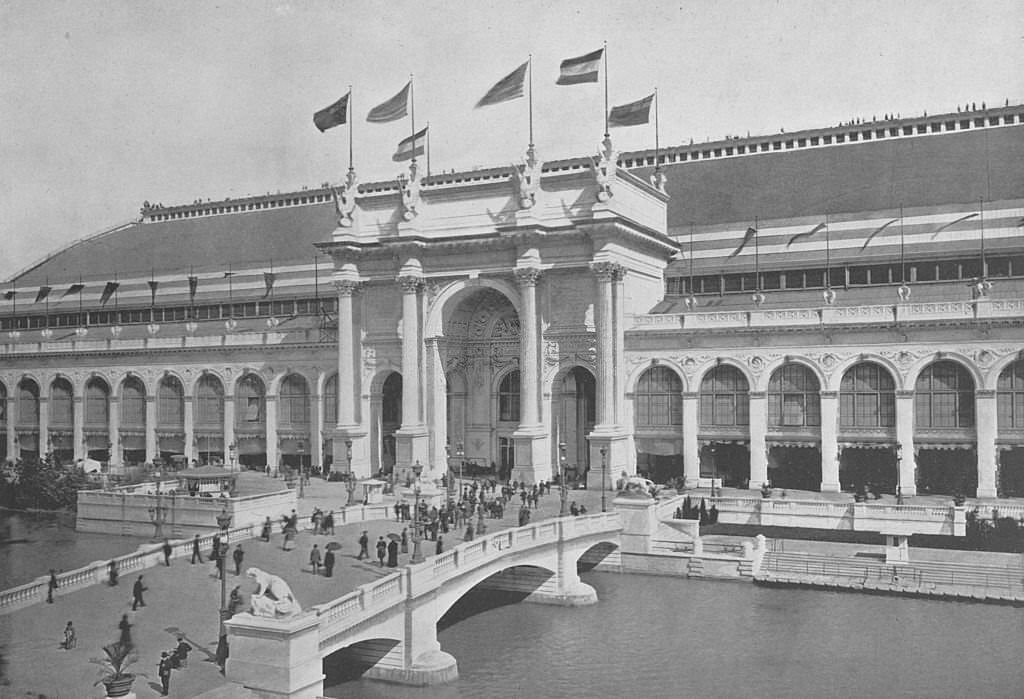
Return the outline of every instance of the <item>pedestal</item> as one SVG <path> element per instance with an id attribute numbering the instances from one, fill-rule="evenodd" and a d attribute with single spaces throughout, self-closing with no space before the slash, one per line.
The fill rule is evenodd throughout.
<path id="1" fill-rule="evenodd" d="M 628 476 L 635 475 L 635 469 L 630 467 L 628 435 L 620 432 L 602 431 L 596 429 L 588 436 L 590 461 L 590 468 L 587 475 L 587 490 L 600 492 L 602 488 L 609 491 L 609 498 L 613 495 L 611 491 L 617 479 L 621 477 L 623 472 Z M 600 455 L 603 447 L 606 451 L 605 456 Z"/>
<path id="2" fill-rule="evenodd" d="M 887 564 L 905 564 L 909 563 L 909 536 L 902 534 L 886 534 L 885 559 Z"/>
<path id="3" fill-rule="evenodd" d="M 398 483 L 403 483 L 413 476 L 412 466 L 417 462 L 421 464 L 424 474 L 431 475 L 434 465 L 430 463 L 429 446 L 429 435 L 426 427 L 421 425 L 413 427 L 403 427 L 395 433 L 396 445 L 396 462 L 395 466 Z"/>
<path id="4" fill-rule="evenodd" d="M 225 669 L 225 675 L 228 680 L 242 685 L 260 695 L 284 699 L 316 699 L 322 695 L 324 674 L 319 646 L 319 618 L 313 613 L 306 612 L 295 617 L 280 619 L 257 617 L 247 613 L 239 614 L 225 622 L 228 631 L 230 652 Z"/>
<path id="5" fill-rule="evenodd" d="M 351 470 L 359 480 L 375 476 L 371 471 L 370 443 L 367 433 L 358 427 L 342 427 L 332 429 L 329 434 L 332 441 L 333 460 L 331 467 L 331 472 L 348 472 L 349 468 L 346 440 L 352 440 L 352 453 Z"/>
<path id="6" fill-rule="evenodd" d="M 513 435 L 515 446 L 515 456 L 516 462 L 511 475 L 511 479 L 522 483 L 535 484 L 542 480 L 550 482 L 553 478 L 549 437 L 543 426 L 538 425 L 530 427 L 524 427 L 516 431 Z"/>

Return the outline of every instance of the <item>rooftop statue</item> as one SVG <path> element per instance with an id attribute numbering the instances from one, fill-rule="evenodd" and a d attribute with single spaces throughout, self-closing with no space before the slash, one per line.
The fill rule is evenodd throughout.
<path id="1" fill-rule="evenodd" d="M 258 568 L 253 567 L 246 570 L 246 576 L 255 580 L 258 586 L 257 590 L 250 598 L 251 612 L 254 616 L 274 618 L 282 618 L 295 616 L 301 612 L 301 607 L 295 598 L 288 584 L 280 577 L 266 572 Z"/>
<path id="2" fill-rule="evenodd" d="M 418 170 L 418 166 L 415 160 L 410 163 L 409 176 L 399 175 L 398 182 L 402 195 L 403 213 L 404 220 L 410 221 L 416 217 L 418 213 L 417 209 L 420 199 L 420 190 L 421 184 L 417 174 Z"/>
<path id="3" fill-rule="evenodd" d="M 356 202 L 355 197 L 357 193 L 357 177 L 354 169 L 350 168 L 346 177 L 346 182 L 340 187 L 331 189 L 334 201 L 339 226 L 347 228 L 352 226 L 353 222 L 352 215 L 356 206 Z"/>
<path id="4" fill-rule="evenodd" d="M 532 208 L 536 202 L 536 194 L 539 190 L 540 178 L 543 164 L 537 159 L 535 150 L 531 144 L 522 160 L 522 164 L 513 164 L 512 178 L 516 188 L 516 192 L 519 208 L 524 209 Z"/>
<path id="5" fill-rule="evenodd" d="M 606 136 L 602 142 L 599 150 L 600 160 L 591 159 L 598 187 L 597 196 L 598 201 L 603 202 L 608 201 L 613 195 L 611 187 L 616 178 L 616 173 L 618 153 L 613 148 L 610 137 Z"/>

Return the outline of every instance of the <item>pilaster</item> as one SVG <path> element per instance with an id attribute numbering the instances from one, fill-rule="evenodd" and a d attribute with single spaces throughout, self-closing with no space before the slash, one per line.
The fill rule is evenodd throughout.
<path id="1" fill-rule="evenodd" d="M 821 442 L 821 481 L 820 488 L 821 492 L 840 492 L 838 453 L 838 419 L 839 397 L 838 391 L 820 391 Z"/>
<path id="2" fill-rule="evenodd" d="M 121 441 L 120 429 L 121 415 L 121 402 L 118 396 L 112 394 L 109 398 L 108 419 L 108 442 L 110 445 L 108 457 L 108 462 L 113 465 L 121 465 L 123 462 L 123 451 Z"/>
<path id="3" fill-rule="evenodd" d="M 78 394 L 73 396 L 72 400 L 73 440 L 74 460 L 85 459 L 87 454 L 85 441 L 84 426 L 84 403 L 82 395 Z"/>
<path id="4" fill-rule="evenodd" d="M 540 422 L 540 376 L 538 339 L 537 286 L 540 276 L 539 267 L 521 266 L 514 270 L 521 297 L 520 342 L 521 421 L 513 436 L 515 443 L 515 464 L 511 478 L 521 482 L 534 483 L 552 478 L 550 438 L 548 432 Z"/>
<path id="5" fill-rule="evenodd" d="M 157 432 L 157 396 L 149 392 L 145 398 L 145 439 L 146 459 L 148 463 L 153 463 L 157 460 L 159 456 Z"/>
<path id="6" fill-rule="evenodd" d="M 700 464 L 699 445 L 697 436 L 698 432 L 699 412 L 699 392 L 684 392 L 682 398 L 683 445 L 684 479 L 686 488 L 697 488 L 700 474 Z"/>
<path id="7" fill-rule="evenodd" d="M 977 451 L 977 480 L 978 484 L 976 496 L 980 498 L 997 498 L 997 473 L 998 453 L 996 448 L 997 428 L 997 405 L 996 390 L 975 390 L 976 435 Z"/>
<path id="8" fill-rule="evenodd" d="M 6 399 L 6 414 L 7 418 L 6 425 L 6 442 L 7 446 L 6 459 L 13 460 L 20 457 L 20 450 L 17 443 L 17 432 L 16 428 L 17 420 L 17 416 L 16 412 L 17 402 L 16 398 L 9 394 Z M 14 392 L 17 388 L 15 385 Z"/>
<path id="9" fill-rule="evenodd" d="M 748 488 L 759 488 L 768 481 L 766 444 L 767 424 L 767 409 L 766 391 L 750 391 L 749 396 L 749 423 L 750 445 L 750 476 Z"/>
<path id="10" fill-rule="evenodd" d="M 422 344 L 420 336 L 419 294 L 423 281 L 422 272 L 418 261 L 411 260 L 402 267 L 398 280 L 402 293 L 402 416 L 403 422 L 396 434 L 396 472 L 399 479 L 404 480 L 410 476 L 413 464 L 419 462 L 426 470 L 430 467 L 429 435 L 420 413 L 421 398 L 420 351 Z"/>
<path id="11" fill-rule="evenodd" d="M 899 493 L 906 497 L 916 495 L 916 461 L 914 439 L 914 390 L 896 390 L 895 396 L 896 437 L 899 453 L 898 464 L 899 478 L 898 483 Z"/>
<path id="12" fill-rule="evenodd" d="M 237 408 L 235 395 L 225 396 L 224 405 L 223 428 L 223 441 L 225 461 L 230 463 L 230 444 L 236 444 L 236 434 L 235 430 L 237 415 Z M 268 457 L 268 462 L 272 468 L 276 468 L 276 462 L 270 462 Z M 229 468 L 234 468 L 237 464 L 228 463 Z"/>
<path id="13" fill-rule="evenodd" d="M 184 395 L 183 406 L 184 453 L 190 466 L 196 458 L 195 427 L 194 418 L 194 395 Z"/>
<path id="14" fill-rule="evenodd" d="M 266 395 L 265 400 L 266 409 L 265 432 L 266 454 L 267 462 L 272 468 L 279 467 L 281 462 L 280 451 L 280 445 L 278 433 L 278 409 L 277 394 L 273 395 Z"/>

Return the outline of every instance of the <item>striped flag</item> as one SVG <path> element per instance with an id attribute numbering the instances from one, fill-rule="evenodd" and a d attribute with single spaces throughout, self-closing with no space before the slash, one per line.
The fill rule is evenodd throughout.
<path id="1" fill-rule="evenodd" d="M 4 293 L 4 300 L 10 301 L 16 297 L 17 293 L 15 290 L 9 290 Z"/>
<path id="2" fill-rule="evenodd" d="M 787 248 L 800 239 L 812 236 L 818 232 L 825 228 L 825 223 L 823 222 L 817 225 L 813 228 L 811 230 L 796 234 L 791 237 L 787 243 Z"/>
<path id="3" fill-rule="evenodd" d="M 560 75 L 556 81 L 557 85 L 569 85 L 592 82 L 598 82 L 599 68 L 604 49 L 602 48 L 585 55 L 564 60 L 560 63 Z"/>
<path id="4" fill-rule="evenodd" d="M 477 102 L 475 108 L 497 104 L 519 98 L 524 95 L 524 85 L 528 62 L 524 63 L 499 81 Z"/>
<path id="5" fill-rule="evenodd" d="M 934 239 L 938 234 L 951 227 L 957 224 L 980 215 L 976 212 L 958 218 L 955 220 L 940 226 L 933 232 L 931 238 Z"/>
<path id="6" fill-rule="evenodd" d="M 392 157 L 393 162 L 398 162 L 413 159 L 424 154 L 426 137 L 429 127 L 425 127 L 420 131 L 400 141 L 395 152 Z"/>
<path id="7" fill-rule="evenodd" d="M 74 283 L 63 293 L 61 297 L 62 299 L 70 295 L 76 294 L 81 292 L 84 288 L 84 284 L 80 283 Z"/>
<path id="8" fill-rule="evenodd" d="M 753 227 L 749 227 L 747 230 L 741 243 L 728 257 L 731 258 L 739 254 L 744 248 L 754 237 L 757 233 L 757 229 Z"/>
<path id="9" fill-rule="evenodd" d="M 40 286 L 34 303 L 38 303 L 46 299 L 49 295 L 53 287 L 46 285 L 43 286 Z"/>
<path id="10" fill-rule="evenodd" d="M 321 132 L 325 131 L 336 126 L 346 124 L 348 120 L 348 106 L 350 93 L 346 93 L 344 96 L 329 106 L 316 112 L 313 117 L 314 124 Z"/>
<path id="11" fill-rule="evenodd" d="M 110 298 L 119 287 L 121 285 L 117 282 L 106 282 L 104 289 L 101 293 L 100 300 L 100 305 L 103 306 L 108 302 Z"/>
<path id="12" fill-rule="evenodd" d="M 411 80 L 394 96 L 383 103 L 373 108 L 367 115 L 367 121 L 374 123 L 384 123 L 397 120 L 406 116 L 408 112 L 408 104 L 411 85 Z"/>
<path id="13" fill-rule="evenodd" d="M 862 245 L 860 249 L 862 250 L 866 248 L 877 235 L 883 231 L 889 226 L 899 220 L 897 217 L 888 221 L 881 226 L 876 229 L 870 234 Z"/>
<path id="14" fill-rule="evenodd" d="M 612 128 L 646 124 L 650 122 L 650 111 L 654 98 L 653 94 L 634 102 L 614 107 L 610 110 L 608 118 L 608 127 Z"/>
<path id="15" fill-rule="evenodd" d="M 264 299 L 272 292 L 276 278 L 276 274 L 272 272 L 265 272 L 263 273 L 266 291 L 265 290 Z"/>

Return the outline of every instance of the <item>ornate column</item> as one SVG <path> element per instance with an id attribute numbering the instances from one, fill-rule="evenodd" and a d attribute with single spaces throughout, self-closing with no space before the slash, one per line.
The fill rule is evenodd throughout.
<path id="1" fill-rule="evenodd" d="M 183 423 L 184 435 L 184 454 L 188 460 L 188 465 L 191 466 L 192 462 L 196 457 L 195 431 L 194 428 L 194 397 L 192 394 L 184 395 L 183 407 L 184 407 Z"/>
<path id="2" fill-rule="evenodd" d="M 6 412 L 7 420 L 6 424 L 7 450 L 5 459 L 15 459 L 20 457 L 20 449 L 17 443 L 17 432 L 16 428 L 17 420 L 16 408 L 17 404 L 17 400 L 15 395 L 8 394 L 6 401 Z M 13 389 L 15 393 L 18 391 L 16 383 Z"/>
<path id="3" fill-rule="evenodd" d="M 402 295 L 402 330 L 401 345 L 402 367 L 402 425 L 396 433 L 396 472 L 400 480 L 405 480 L 411 472 L 412 467 L 418 460 L 426 472 L 430 470 L 429 436 L 421 414 L 421 375 L 420 370 L 422 341 L 421 337 L 419 292 L 423 284 L 422 270 L 418 261 L 412 259 L 403 266 L 397 279 Z"/>
<path id="4" fill-rule="evenodd" d="M 428 402 L 427 411 L 428 430 L 431 436 L 430 453 L 430 476 L 439 479 L 447 471 L 447 456 L 445 448 L 449 441 L 447 433 L 447 393 L 446 378 L 440 353 L 439 338 L 432 337 L 425 340 L 425 368 L 428 388 L 425 392 Z M 454 441 L 451 445 L 454 454 Z"/>
<path id="5" fill-rule="evenodd" d="M 309 413 L 309 452 L 311 456 L 311 465 L 323 471 L 325 465 L 324 461 L 323 438 L 323 420 L 322 397 L 319 392 L 322 377 L 319 371 L 313 383 L 313 390 L 310 396 Z"/>
<path id="6" fill-rule="evenodd" d="M 230 396 L 225 396 L 224 403 L 223 430 L 223 450 L 225 462 L 230 468 L 230 454 L 229 445 L 236 442 L 236 435 L 235 430 L 237 411 L 235 397 L 233 394 Z M 276 463 L 270 463 L 272 469 L 276 469 Z"/>
<path id="7" fill-rule="evenodd" d="M 625 397 L 624 384 L 625 378 L 624 355 L 624 278 L 626 274 L 626 269 L 620 265 L 614 272 L 613 281 L 613 331 L 614 335 L 613 350 L 613 366 L 612 371 L 614 379 L 613 390 L 613 408 L 614 422 L 618 425 L 624 425 L 624 405 Z"/>
<path id="8" fill-rule="evenodd" d="M 145 398 L 145 440 L 146 458 L 147 462 L 153 463 L 158 459 L 159 455 L 157 432 L 157 396 L 153 394 L 147 394 Z"/>
<path id="9" fill-rule="evenodd" d="M 752 489 L 759 488 L 768 481 L 766 444 L 767 424 L 767 403 L 765 391 L 749 391 L 749 424 L 750 446 L 750 477 L 748 487 Z"/>
<path id="10" fill-rule="evenodd" d="M 700 459 L 698 437 L 699 415 L 699 392 L 684 392 L 682 398 L 683 446 L 684 473 L 685 487 L 690 488 L 697 487 L 700 474 Z"/>
<path id="11" fill-rule="evenodd" d="M 265 398 L 266 413 L 265 418 L 265 432 L 266 454 L 267 462 L 273 470 L 278 468 L 280 460 L 280 454 L 278 430 L 278 408 L 277 395 L 271 395 L 267 394 Z"/>
<path id="12" fill-rule="evenodd" d="M 514 273 L 520 293 L 520 367 L 521 417 L 519 426 L 513 436 L 515 443 L 515 462 L 512 479 L 531 483 L 552 479 L 551 456 L 546 431 L 540 422 L 540 385 L 538 316 L 537 309 L 537 287 L 541 272 L 538 267 L 524 265 L 516 268 Z M 534 251 L 532 262 L 539 262 L 539 258 Z"/>
<path id="13" fill-rule="evenodd" d="M 821 492 L 840 492 L 838 452 L 838 418 L 839 396 L 838 391 L 821 391 L 819 395 L 820 399 L 820 414 L 821 422 L 820 433 L 821 481 L 820 488 Z"/>
<path id="14" fill-rule="evenodd" d="M 898 486 L 903 497 L 916 495 L 916 455 L 914 441 L 914 390 L 896 390 L 895 395 L 896 435 L 899 457 L 897 463 L 898 471 Z"/>
<path id="15" fill-rule="evenodd" d="M 49 396 L 43 396 L 40 388 L 39 405 L 38 433 L 37 442 L 37 450 L 41 458 L 50 451 L 49 442 Z"/>
<path id="16" fill-rule="evenodd" d="M 997 494 L 997 474 L 998 452 L 996 448 L 997 428 L 997 404 L 996 391 L 989 389 L 975 390 L 977 474 L 978 486 L 976 496 L 980 498 L 995 498 Z"/>
<path id="17" fill-rule="evenodd" d="M 616 403 L 619 399 L 615 388 L 620 385 L 615 377 L 617 334 L 622 330 L 621 326 L 617 327 L 613 285 L 615 278 L 623 272 L 621 265 L 609 261 L 591 262 L 591 269 L 597 277 L 598 292 L 595 307 L 597 338 L 597 368 L 598 374 L 596 383 L 597 423 L 588 439 L 591 465 L 587 480 L 588 489 L 610 488 L 616 474 L 624 470 L 630 473 L 629 442 L 629 436 L 616 421 Z"/>
<path id="18" fill-rule="evenodd" d="M 355 379 L 353 308 L 353 296 L 359 285 L 359 281 L 349 278 L 340 278 L 333 281 L 337 292 L 338 314 L 338 395 L 337 427 L 349 427 L 355 425 Z"/>
<path id="19" fill-rule="evenodd" d="M 112 394 L 109 398 L 108 427 L 108 441 L 110 445 L 109 463 L 115 465 L 119 465 L 123 463 L 123 451 L 121 445 L 120 429 L 121 415 L 120 413 L 121 407 L 120 397 Z"/>
<path id="20" fill-rule="evenodd" d="M 75 460 L 86 458 L 87 453 L 84 430 L 84 402 L 82 394 L 76 391 L 76 395 L 72 397 L 73 423 L 73 451 Z"/>
<path id="21" fill-rule="evenodd" d="M 368 425 L 358 423 L 357 408 L 360 397 L 359 375 L 360 357 L 356 299 L 362 285 L 357 267 L 351 263 L 345 263 L 338 268 L 332 279 L 337 294 L 338 316 L 337 400 L 336 421 L 334 425 L 325 425 L 314 437 L 319 440 L 325 435 L 332 438 L 333 470 L 348 471 L 346 442 L 352 441 L 352 471 L 360 478 L 371 477 L 371 464 L 370 443 L 367 437 Z"/>

